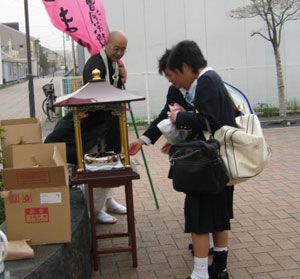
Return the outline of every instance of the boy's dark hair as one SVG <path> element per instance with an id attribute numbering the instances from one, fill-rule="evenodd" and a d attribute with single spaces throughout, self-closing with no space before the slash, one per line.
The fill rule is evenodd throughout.
<path id="1" fill-rule="evenodd" d="M 165 52 L 158 61 L 158 71 L 160 75 L 163 75 L 163 73 L 167 66 L 167 61 L 169 56 L 171 52 L 171 50 L 170 49 L 166 49 Z"/>
<path id="2" fill-rule="evenodd" d="M 198 45 L 193 41 L 187 40 L 185 40 L 178 43 L 169 54 L 166 67 L 173 71 L 177 69 L 181 72 L 182 72 L 182 68 L 184 63 L 191 67 L 193 73 L 197 73 L 199 69 L 199 68 L 206 67 L 207 65 L 207 61 L 205 60 L 203 55 Z"/>

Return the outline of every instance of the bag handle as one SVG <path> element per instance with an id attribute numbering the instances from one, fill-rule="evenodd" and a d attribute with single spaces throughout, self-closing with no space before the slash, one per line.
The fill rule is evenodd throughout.
<path id="1" fill-rule="evenodd" d="M 172 166 L 173 164 L 174 166 L 174 161 L 179 160 L 185 159 L 190 157 L 200 152 L 199 150 L 195 150 L 191 152 L 186 154 L 182 155 L 181 156 L 176 158 L 176 157 L 179 153 L 180 156 L 181 152 L 179 151 L 177 151 L 173 154 L 171 156 L 169 159 L 169 160 Z"/>
<path id="2" fill-rule="evenodd" d="M 208 133 L 209 133 L 209 139 L 214 139 L 214 137 L 212 133 L 210 125 L 208 120 L 205 118 L 205 121 Z"/>

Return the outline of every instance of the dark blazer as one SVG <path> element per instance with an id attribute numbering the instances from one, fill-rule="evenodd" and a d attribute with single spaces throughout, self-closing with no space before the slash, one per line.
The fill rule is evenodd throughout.
<path id="1" fill-rule="evenodd" d="M 194 110 L 194 107 L 186 101 L 181 92 L 176 88 L 172 85 L 171 85 L 168 90 L 167 96 L 166 99 L 166 103 L 159 115 L 150 125 L 147 130 L 143 133 L 143 135 L 148 137 L 153 145 L 159 138 L 162 134 L 158 128 L 157 129 L 157 124 L 161 121 L 168 118 L 169 106 L 169 104 L 176 103 L 180 104 L 183 107 L 188 111 Z"/>
<path id="2" fill-rule="evenodd" d="M 223 82 L 217 73 L 211 70 L 203 74 L 198 80 L 194 102 L 196 113 L 178 112 L 176 119 L 176 128 L 193 129 L 194 132 L 207 130 L 205 121 L 205 117 L 209 122 L 213 133 L 224 125 L 228 125 L 236 127 L 235 117 L 236 115 L 235 108 L 231 99 L 228 94 Z"/>

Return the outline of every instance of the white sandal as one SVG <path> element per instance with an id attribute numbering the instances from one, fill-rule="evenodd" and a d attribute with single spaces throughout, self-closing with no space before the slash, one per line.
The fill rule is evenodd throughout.
<path id="1" fill-rule="evenodd" d="M 122 215 L 127 213 L 127 208 L 124 206 L 115 201 L 113 198 L 109 198 L 108 200 L 107 198 L 106 205 L 107 211 L 110 212 L 118 214 L 120 214 Z"/>
<path id="2" fill-rule="evenodd" d="M 97 211 L 95 212 L 96 216 L 96 223 L 101 224 L 113 224 L 117 222 L 117 218 L 108 214 L 104 211 Z"/>

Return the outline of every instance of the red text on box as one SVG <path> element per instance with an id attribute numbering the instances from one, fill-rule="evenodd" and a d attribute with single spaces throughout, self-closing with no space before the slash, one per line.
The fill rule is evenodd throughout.
<path id="1" fill-rule="evenodd" d="M 48 223 L 49 221 L 49 212 L 48 208 L 26 208 L 25 211 L 25 221 L 27 224 L 34 223 Z"/>
<path id="2" fill-rule="evenodd" d="M 39 171 L 37 172 L 28 172 L 18 173 L 17 175 L 17 179 L 19 184 L 27 185 L 34 184 L 46 184 L 50 182 L 50 176 L 48 172 L 46 171 Z"/>

